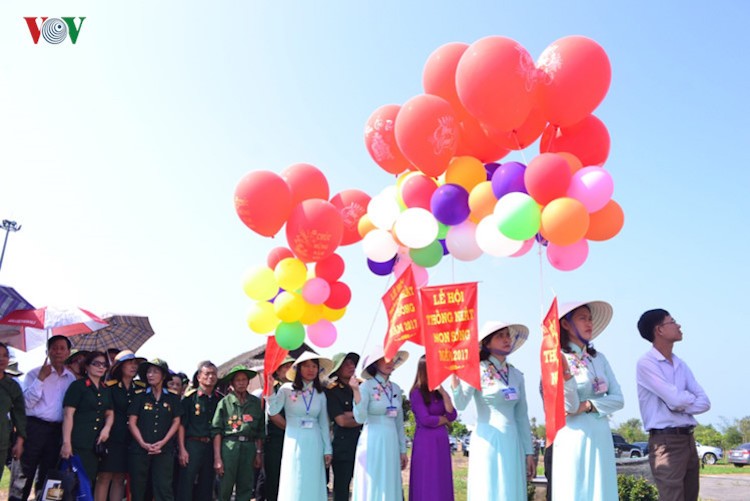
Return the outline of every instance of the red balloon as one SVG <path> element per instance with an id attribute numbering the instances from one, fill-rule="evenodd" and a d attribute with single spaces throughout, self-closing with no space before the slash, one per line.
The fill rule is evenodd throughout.
<path id="1" fill-rule="evenodd" d="M 281 177 L 271 171 L 255 171 L 247 174 L 240 180 L 235 190 L 234 201 L 235 209 L 242 222 L 250 229 L 263 236 L 274 236 L 288 219 L 292 208 L 292 195 L 289 187 Z"/>
<path id="2" fill-rule="evenodd" d="M 460 138 L 456 154 L 456 156 L 472 156 L 484 163 L 492 162 L 501 159 L 509 153 L 509 149 L 488 136 L 482 126 L 473 118 L 467 114 L 462 119 L 460 123 Z"/>
<path id="3" fill-rule="evenodd" d="M 354 189 L 349 189 L 341 192 L 333 197 L 330 202 L 338 210 L 343 222 L 344 228 L 342 239 L 340 245 L 348 245 L 360 241 L 363 237 L 359 234 L 358 227 L 359 221 L 362 216 L 367 213 L 367 207 L 371 198 L 368 194 L 360 190 Z"/>
<path id="4" fill-rule="evenodd" d="M 544 130 L 547 123 L 546 119 L 538 108 L 532 109 L 524 123 L 517 128 L 509 132 L 497 132 L 489 131 L 488 136 L 499 145 L 510 150 L 520 150 L 524 149 L 536 141 L 540 136 Z"/>
<path id="5" fill-rule="evenodd" d="M 394 134 L 394 126 L 396 117 L 401 107 L 397 105 L 384 105 L 373 112 L 366 122 L 364 138 L 367 150 L 373 160 L 385 171 L 392 174 L 398 174 L 410 168 L 411 164 L 399 149 Z"/>
<path id="6" fill-rule="evenodd" d="M 591 39 L 581 36 L 568 36 L 554 42 L 542 53 L 537 62 L 540 78 L 538 84 L 538 101 L 542 111 L 549 122 L 558 126 L 565 126 L 575 124 L 595 110 L 607 93 L 611 80 L 611 67 L 607 54 L 601 46 Z"/>
<path id="7" fill-rule="evenodd" d="M 401 197 L 406 207 L 411 208 L 419 207 L 429 211 L 431 210 L 431 199 L 433 194 L 438 187 L 436 181 L 432 178 L 425 175 L 421 174 L 410 174 L 408 178 L 401 184 Z"/>
<path id="8" fill-rule="evenodd" d="M 351 290 L 344 282 L 335 282 L 330 285 L 330 295 L 324 304 L 332 309 L 340 309 L 346 307 L 349 303 L 351 299 Z"/>
<path id="9" fill-rule="evenodd" d="M 288 220 L 286 228 L 286 234 L 289 247 L 299 259 L 305 262 L 316 262 L 331 255 L 340 244 L 343 233 L 343 221 L 337 209 L 332 204 L 325 200 L 311 199 L 302 202 L 295 207 Z"/>
<path id="10" fill-rule="evenodd" d="M 453 42 L 444 45 L 435 50 L 429 57 L 426 62 L 423 71 L 423 76 L 422 80 L 425 93 L 435 95 L 447 100 L 456 111 L 462 111 L 463 107 L 460 102 L 456 88 L 456 83 L 455 76 L 458 63 L 463 54 L 469 46 L 468 44 L 459 42 Z"/>
<path id="11" fill-rule="evenodd" d="M 303 163 L 298 163 L 290 166 L 281 172 L 281 177 L 286 181 L 290 188 L 293 200 L 292 207 L 303 201 L 310 199 L 320 199 L 327 200 L 329 196 L 329 188 L 327 180 L 324 174 L 317 168 L 309 164 Z"/>
<path id="12" fill-rule="evenodd" d="M 345 268 L 345 264 L 342 258 L 337 254 L 333 254 L 330 256 L 317 262 L 315 266 L 315 275 L 326 280 L 331 284 L 335 282 L 343 275 Z"/>
<path id="13" fill-rule="evenodd" d="M 463 107 L 481 123 L 497 131 L 510 131 L 522 125 L 533 107 L 536 70 L 533 60 L 527 51 L 517 42 L 509 38 L 498 36 L 489 36 L 474 42 L 463 54 L 456 69 L 456 88 Z"/>
<path id="14" fill-rule="evenodd" d="M 571 170 L 565 158 L 553 153 L 543 153 L 532 160 L 527 167 L 524 173 L 524 181 L 528 194 L 533 197 L 536 202 L 542 205 L 546 205 L 553 200 L 565 196 L 572 177 Z"/>
<path id="15" fill-rule="evenodd" d="M 540 142 L 540 152 L 564 152 L 571 153 L 579 159 L 583 166 L 602 166 L 608 158 L 610 147 L 610 137 L 607 129 L 603 122 L 593 115 L 589 115 L 579 122 L 565 127 L 556 127 L 551 124 L 547 126 Z"/>
<path id="16" fill-rule="evenodd" d="M 457 148 L 459 131 L 455 114 L 449 103 L 445 99 L 427 94 L 422 94 L 412 98 L 403 105 L 396 118 L 395 127 L 395 138 L 400 149 L 406 158 L 420 170 L 427 175 L 434 177 L 441 175 L 446 169 Z"/>
<path id="17" fill-rule="evenodd" d="M 294 255 L 292 251 L 285 247 L 277 247 L 268 252 L 267 258 L 267 264 L 270 269 L 274 270 L 279 261 L 288 258 L 294 258 Z"/>

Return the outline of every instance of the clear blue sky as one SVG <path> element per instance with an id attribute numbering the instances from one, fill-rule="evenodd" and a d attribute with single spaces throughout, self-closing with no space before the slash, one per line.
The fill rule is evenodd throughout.
<path id="1" fill-rule="evenodd" d="M 480 321 L 499 318 L 527 323 L 532 329 L 531 340 L 511 360 L 525 373 L 530 389 L 538 383 L 539 318 L 555 290 L 561 300 L 600 298 L 614 304 L 615 318 L 595 346 L 607 355 L 624 390 L 627 406 L 613 417 L 615 424 L 638 415 L 634 369 L 637 358 L 650 347 L 638 337 L 634 323 L 645 308 L 666 307 L 683 326 L 685 338 L 675 351 L 687 361 L 713 401 L 713 410 L 699 418 L 706 424 L 750 415 L 738 382 L 746 377 L 748 341 L 743 322 L 748 278 L 746 220 L 750 165 L 747 91 L 750 80 L 744 49 L 750 8 L 743 2 L 631 2 L 389 1 L 264 1 L 180 2 L 6 1 L 0 7 L 0 166 L 0 218 L 16 219 L 24 228 L 10 237 L 0 282 L 14 286 L 37 306 L 76 304 L 96 311 L 147 314 L 158 334 L 144 346 L 143 355 L 165 357 L 175 369 L 192 372 L 195 362 L 208 357 L 219 363 L 264 341 L 244 326 L 249 303 L 239 281 L 245 268 L 265 262 L 266 252 L 286 239 L 265 239 L 248 231 L 233 213 L 232 197 L 235 184 L 244 173 L 259 168 L 278 172 L 297 161 L 315 164 L 326 174 L 333 193 L 355 187 L 373 195 L 395 181 L 370 159 L 363 145 L 363 126 L 371 111 L 384 104 L 401 103 L 421 92 L 421 67 L 434 48 L 451 41 L 471 42 L 488 35 L 503 35 L 521 42 L 535 59 L 554 39 L 578 33 L 597 40 L 608 52 L 614 72 L 610 92 L 596 113 L 608 127 L 613 144 L 607 166 L 615 181 L 615 199 L 625 208 L 626 226 L 615 239 L 593 245 L 587 263 L 572 273 L 557 272 L 532 253 L 520 259 L 481 258 L 471 263 L 445 261 L 431 271 L 431 284 L 480 280 Z M 355 295 L 345 317 L 338 322 L 339 342 L 325 354 L 354 349 L 382 339 L 386 321 L 379 301 L 387 281 L 368 272 L 360 245 L 341 249 L 348 267 L 344 277 Z M 76 45 L 34 45 L 22 16 L 87 16 Z M 397 381 L 410 386 L 418 350 L 412 349 L 413 360 L 399 371 Z M 533 390 L 529 393 L 530 415 L 542 418 L 541 401 Z M 532 146 L 523 152 L 529 161 L 538 151 Z M 23 359 L 27 370 L 39 354 Z"/>

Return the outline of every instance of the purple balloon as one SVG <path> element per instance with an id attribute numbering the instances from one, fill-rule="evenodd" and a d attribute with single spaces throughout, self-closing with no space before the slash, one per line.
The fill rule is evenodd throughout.
<path id="1" fill-rule="evenodd" d="M 434 217 L 440 222 L 447 225 L 455 225 L 460 223 L 467 219 L 470 213 L 470 208 L 468 202 L 469 194 L 467 190 L 459 185 L 448 183 L 437 188 L 431 198 L 431 211 Z"/>
<path id="2" fill-rule="evenodd" d="M 395 256 L 389 260 L 385 262 L 378 262 L 367 259 L 368 268 L 375 274 L 380 276 L 384 276 L 389 275 L 392 271 L 396 261 L 397 256 L 393 255 Z"/>
<path id="3" fill-rule="evenodd" d="M 491 162 L 484 165 L 486 173 L 487 173 L 487 179 L 489 182 L 492 178 L 492 176 L 497 169 L 497 168 L 501 166 L 501 163 Z"/>
<path id="4" fill-rule="evenodd" d="M 527 193 L 524 182 L 524 174 L 526 166 L 519 162 L 507 162 L 496 169 L 492 176 L 491 182 L 492 189 L 495 196 L 498 200 L 507 193 L 516 192 Z"/>

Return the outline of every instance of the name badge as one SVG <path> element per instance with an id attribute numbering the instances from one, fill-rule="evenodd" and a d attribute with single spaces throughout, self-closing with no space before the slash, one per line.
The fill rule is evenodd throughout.
<path id="1" fill-rule="evenodd" d="M 308 418 L 302 418 L 301 421 L 301 428 L 306 429 L 312 429 L 314 425 L 315 420 Z"/>
<path id="2" fill-rule="evenodd" d="M 393 418 L 397 417 L 397 407 L 393 406 L 389 406 L 388 408 L 387 406 L 386 415 L 388 417 Z"/>
<path id="3" fill-rule="evenodd" d="M 505 401 L 513 401 L 518 400 L 518 394 L 515 388 L 514 387 L 510 387 L 502 390 L 504 397 Z"/>
<path id="4" fill-rule="evenodd" d="M 253 420 L 253 419 L 252 415 L 248 414 L 243 414 L 242 419 L 244 423 L 252 422 Z"/>
<path id="5" fill-rule="evenodd" d="M 595 378 L 593 382 L 593 390 L 595 394 L 602 394 L 607 392 L 608 388 L 607 382 L 603 379 Z"/>

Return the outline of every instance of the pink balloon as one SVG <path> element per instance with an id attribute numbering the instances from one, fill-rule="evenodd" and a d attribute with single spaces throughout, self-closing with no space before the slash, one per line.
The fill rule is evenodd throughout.
<path id="1" fill-rule="evenodd" d="M 337 335 L 336 327 L 328 320 L 323 319 L 307 327 L 307 335 L 310 342 L 320 348 L 328 348 L 336 341 Z"/>
<path id="2" fill-rule="evenodd" d="M 316 305 L 324 303 L 328 298 L 330 294 L 330 284 L 323 278 L 316 277 L 307 280 L 303 286 L 302 293 L 303 298 L 310 304 Z"/>
<path id="3" fill-rule="evenodd" d="M 572 245 L 564 246 L 560 246 L 549 242 L 547 249 L 547 256 L 548 260 L 553 267 L 562 271 L 570 271 L 578 268 L 584 263 L 588 255 L 589 247 L 586 239 L 582 239 Z"/>
<path id="4" fill-rule="evenodd" d="M 576 172 L 572 178 L 566 196 L 579 200 L 586 208 L 589 213 L 597 212 L 606 206 L 613 194 L 614 188 L 613 181 L 610 174 L 604 169 L 600 167 L 585 167 Z"/>
<path id="5" fill-rule="evenodd" d="M 509 257 L 519 257 L 524 255 L 529 252 L 532 248 L 534 244 L 535 240 L 535 238 L 531 238 L 531 239 L 526 240 L 521 248 L 515 253 L 510 255 Z"/>

